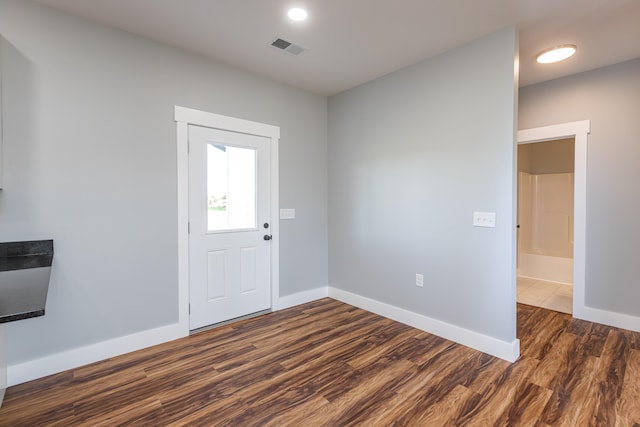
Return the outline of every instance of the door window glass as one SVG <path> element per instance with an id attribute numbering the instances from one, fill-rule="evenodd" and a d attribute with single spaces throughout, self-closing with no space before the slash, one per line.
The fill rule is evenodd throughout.
<path id="1" fill-rule="evenodd" d="M 213 143 L 208 143 L 207 148 L 207 185 L 208 231 L 219 231 L 257 228 L 256 219 L 256 149 L 242 148 Z"/>

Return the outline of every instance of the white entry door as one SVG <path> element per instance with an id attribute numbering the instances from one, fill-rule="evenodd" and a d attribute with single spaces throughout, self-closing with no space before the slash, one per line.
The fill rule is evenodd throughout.
<path id="1" fill-rule="evenodd" d="M 204 127 L 188 125 L 189 147 L 189 242 L 190 328 L 192 330 L 271 308 L 271 258 L 270 179 L 270 139 L 263 137 Z"/>

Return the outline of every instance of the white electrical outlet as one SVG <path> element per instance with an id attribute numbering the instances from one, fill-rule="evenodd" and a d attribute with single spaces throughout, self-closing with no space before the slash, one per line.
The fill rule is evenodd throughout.
<path id="1" fill-rule="evenodd" d="M 295 209 L 291 208 L 287 209 L 280 209 L 280 219 L 295 219 Z"/>
<path id="2" fill-rule="evenodd" d="M 473 226 L 478 227 L 496 228 L 496 212 L 474 212 L 473 217 Z"/>
<path id="3" fill-rule="evenodd" d="M 416 286 L 419 287 L 424 287 L 424 276 L 421 274 L 416 274 Z"/>

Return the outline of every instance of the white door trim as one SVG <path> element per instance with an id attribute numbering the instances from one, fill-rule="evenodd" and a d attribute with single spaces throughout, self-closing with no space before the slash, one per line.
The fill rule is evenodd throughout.
<path id="1" fill-rule="evenodd" d="M 175 120 L 177 124 L 177 157 L 178 235 L 178 285 L 179 323 L 186 336 L 189 332 L 189 243 L 188 232 L 189 210 L 188 196 L 189 190 L 188 125 L 196 125 L 234 132 L 249 134 L 269 138 L 271 142 L 271 174 L 270 178 L 271 208 L 271 233 L 273 237 L 271 244 L 271 308 L 276 309 L 279 296 L 279 218 L 278 146 L 280 135 L 280 127 L 216 114 L 183 107 L 175 106 Z"/>
<path id="2" fill-rule="evenodd" d="M 574 194 L 574 252 L 573 317 L 585 319 L 585 280 L 586 258 L 586 190 L 587 148 L 588 135 L 590 131 L 590 120 L 585 120 L 517 131 L 517 144 L 523 144 L 532 143 L 571 137 L 575 137 Z"/>

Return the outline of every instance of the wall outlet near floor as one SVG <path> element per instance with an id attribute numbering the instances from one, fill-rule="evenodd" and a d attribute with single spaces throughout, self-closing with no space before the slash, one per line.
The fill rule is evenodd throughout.
<path id="1" fill-rule="evenodd" d="M 424 287 L 424 276 L 421 274 L 416 274 L 416 286 L 419 287 Z"/>

